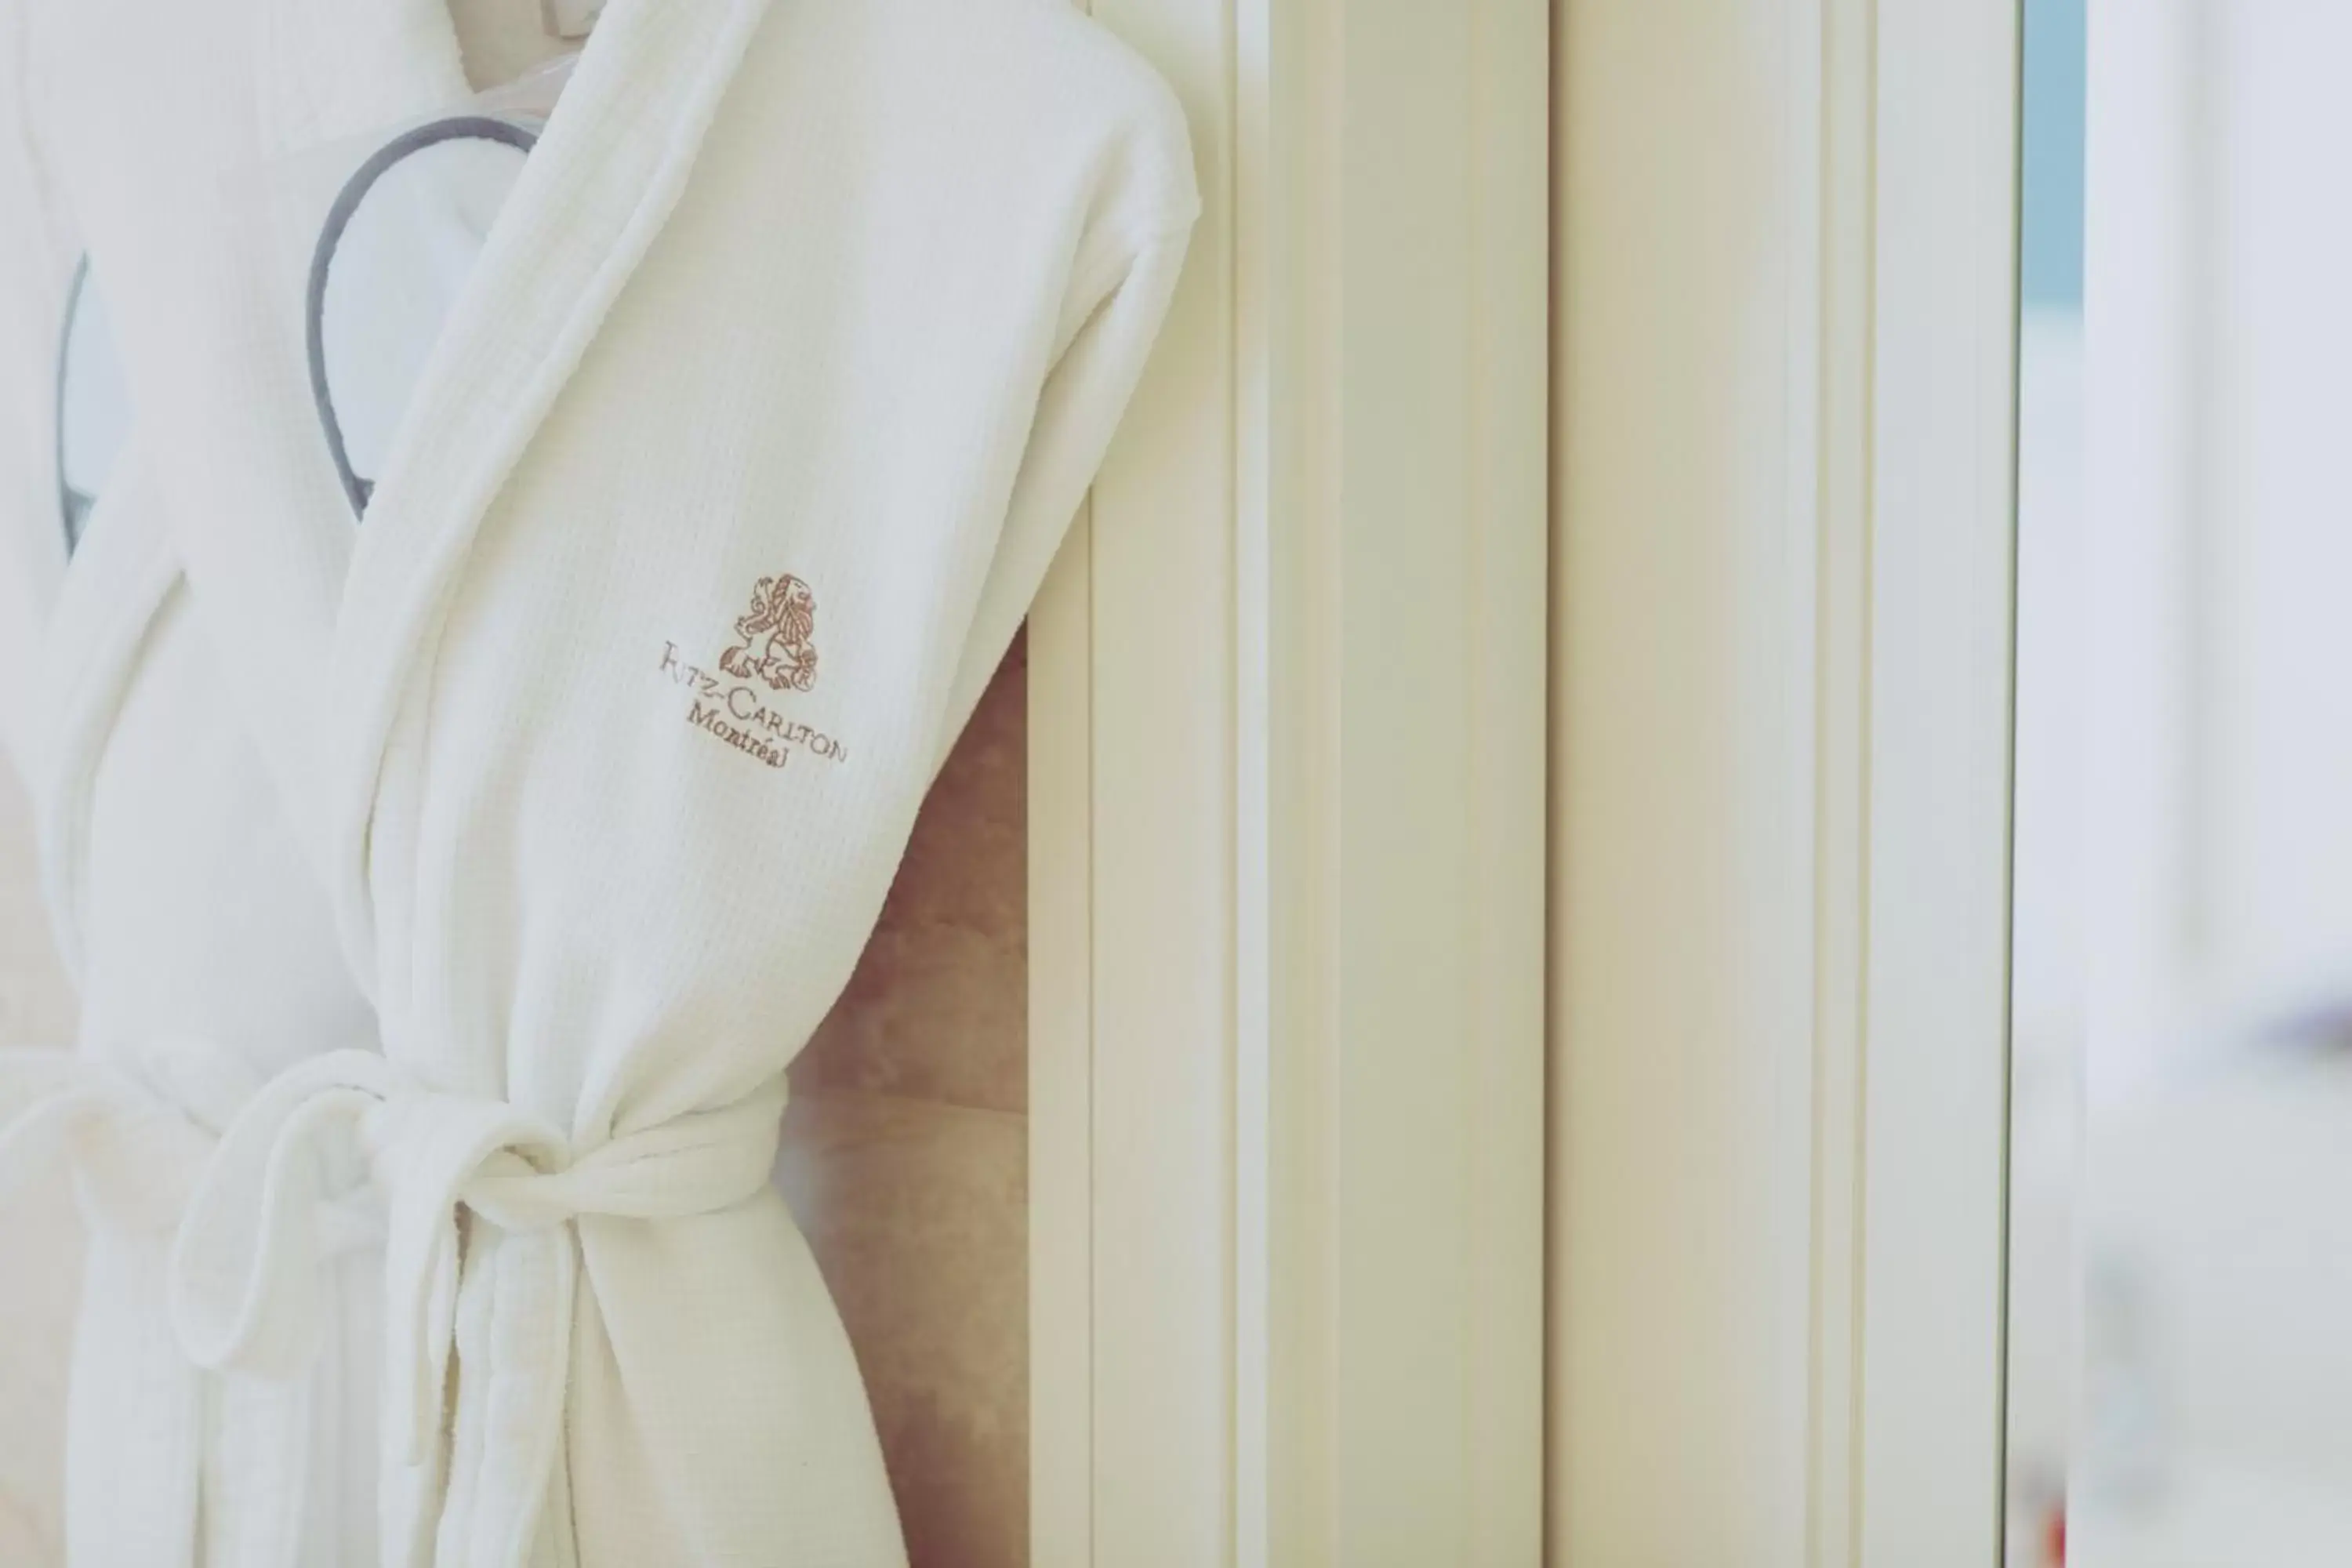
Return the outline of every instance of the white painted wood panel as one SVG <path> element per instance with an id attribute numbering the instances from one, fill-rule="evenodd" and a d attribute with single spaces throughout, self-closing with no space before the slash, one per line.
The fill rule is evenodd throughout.
<path id="1" fill-rule="evenodd" d="M 1567 0 L 1556 58 L 1559 105 L 1554 807 L 1551 1548 L 1558 1562 L 1983 1567 L 1998 1553 L 2009 755 L 2016 8 L 1913 0 Z"/>
<path id="2" fill-rule="evenodd" d="M 1150 379 L 1093 499 L 1092 521 L 1033 620 L 1033 1054 L 1061 1079 L 1033 1100 L 1039 1289 L 1087 1282 L 1083 1325 L 1064 1296 L 1039 1308 L 1036 1561 L 1054 1564 L 1533 1563 L 1540 1551 L 1548 16 L 1540 0 L 1372 11 L 1325 0 L 1097 0 L 1093 11 L 1158 60 L 1191 107 L 1209 210 Z M 1086 1202 L 1044 1187 L 1083 1168 Z"/>

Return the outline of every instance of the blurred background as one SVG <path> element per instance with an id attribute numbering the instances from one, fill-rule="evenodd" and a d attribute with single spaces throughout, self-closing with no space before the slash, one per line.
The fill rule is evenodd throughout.
<path id="1" fill-rule="evenodd" d="M 2011 1568 L 2042 1568 L 2054 1560 L 2063 1525 L 2078 1350 L 2075 1276 L 2086 1030 L 2084 838 L 2087 662 L 2084 449 L 2085 0 L 2025 0 L 2021 171 L 2016 752 L 2010 1260 L 2009 1555 Z"/>
<path id="2" fill-rule="evenodd" d="M 2352 1563 L 2352 1224 L 2339 1194 L 2352 1189 L 2352 624 L 2342 601 L 2352 558 L 2352 480 L 2341 458 L 2352 423 L 2352 227 L 2337 194 L 2352 125 L 2341 64 L 2352 56 L 2352 7 L 2305 0 L 2027 0 L 2020 352 L 2020 518 L 2010 1331 L 2010 1561 L 2152 1567 Z"/>

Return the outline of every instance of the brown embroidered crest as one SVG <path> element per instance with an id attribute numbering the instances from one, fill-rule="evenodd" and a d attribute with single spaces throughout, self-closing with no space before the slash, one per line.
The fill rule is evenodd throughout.
<path id="1" fill-rule="evenodd" d="M 742 680 L 760 679 L 776 690 L 811 691 L 815 682 L 819 657 L 813 642 L 815 611 L 813 591 L 805 582 L 791 574 L 761 578 L 754 587 L 750 612 L 733 624 L 739 642 L 720 655 L 721 670 Z"/>
<path id="2" fill-rule="evenodd" d="M 665 640 L 659 663 L 660 674 L 690 695 L 683 716 L 686 722 L 772 769 L 783 769 L 796 752 L 835 766 L 848 762 L 846 745 L 788 708 L 808 706 L 772 698 L 761 689 L 806 693 L 814 687 L 819 661 L 814 640 L 815 610 L 814 592 L 806 582 L 788 574 L 759 579 L 749 612 L 732 624 L 736 641 L 718 657 L 719 674 L 694 665 L 675 640 Z"/>

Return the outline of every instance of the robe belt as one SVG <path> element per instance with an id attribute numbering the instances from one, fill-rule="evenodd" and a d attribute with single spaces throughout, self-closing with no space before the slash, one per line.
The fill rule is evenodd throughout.
<path id="1" fill-rule="evenodd" d="M 122 1068 L 78 1051 L 0 1050 L 0 1191 L 59 1165 L 70 1169 L 97 1246 L 121 1246 L 161 1258 L 215 1154 L 219 1136 L 254 1100 L 257 1074 L 237 1056 L 203 1038 L 153 1040 Z M 304 1474 L 311 1439 L 308 1383 L 298 1378 L 273 1382 L 236 1380 L 221 1390 L 216 1409 L 221 1438 L 248 1456 L 247 1465 L 215 1475 L 211 1537 L 226 1562 L 292 1565 L 300 1552 L 301 1491 L 288 1482 Z M 115 1474 L 106 1495 L 137 1499 L 146 1518 L 76 1519 L 76 1547 L 129 1564 L 193 1563 L 203 1436 L 191 1428 L 181 1434 L 121 1434 L 101 1440 Z M 122 1418 L 170 1423 L 174 1411 L 193 1415 L 206 1403 L 196 1367 L 159 1331 L 139 1332 L 121 1317 L 142 1310 L 138 1302 L 97 1302 L 83 1310 L 114 1313 L 117 1332 L 100 1341 L 101 1353 L 128 1360 L 116 1369 L 152 1396 Z M 325 1201 L 300 1215 L 321 1258 L 373 1245 L 382 1232 L 363 1205 Z"/>
<path id="2" fill-rule="evenodd" d="M 374 1052 L 341 1051 L 306 1061 L 264 1087 L 229 1131 L 190 1205 L 172 1262 L 172 1312 L 182 1342 L 200 1365 L 271 1370 L 284 1347 L 315 1342 L 324 1288 L 317 1231 L 301 1217 L 315 1204 L 318 1141 L 354 1132 L 386 1202 L 384 1568 L 429 1560 L 447 1568 L 525 1562 L 561 1443 L 579 1262 L 576 1239 L 559 1228 L 583 1216 L 670 1220 L 730 1208 L 763 1189 L 772 1168 L 787 1089 L 782 1075 L 725 1108 L 689 1113 L 583 1148 L 506 1102 L 422 1089 Z M 480 1455 L 452 1455 L 486 1424 L 497 1429 Z M 461 1208 L 499 1233 L 459 1237 Z M 446 1415 L 453 1352 L 462 1355 L 454 1413 Z"/>

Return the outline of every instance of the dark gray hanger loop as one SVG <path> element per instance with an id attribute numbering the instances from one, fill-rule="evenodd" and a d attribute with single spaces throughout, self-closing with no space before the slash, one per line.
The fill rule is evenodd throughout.
<path id="1" fill-rule="evenodd" d="M 323 337 L 326 294 L 332 262 L 344 234 L 368 194 L 383 175 L 409 156 L 437 144 L 460 140 L 482 140 L 510 146 L 528 155 L 536 143 L 537 134 L 523 127 L 490 116 L 467 115 L 429 122 L 395 138 L 369 158 L 344 185 L 332 205 L 314 252 L 308 282 L 306 338 L 310 378 L 317 413 L 342 486 L 356 519 L 363 516 L 373 492 L 373 481 L 355 473 L 328 382 Z"/>

